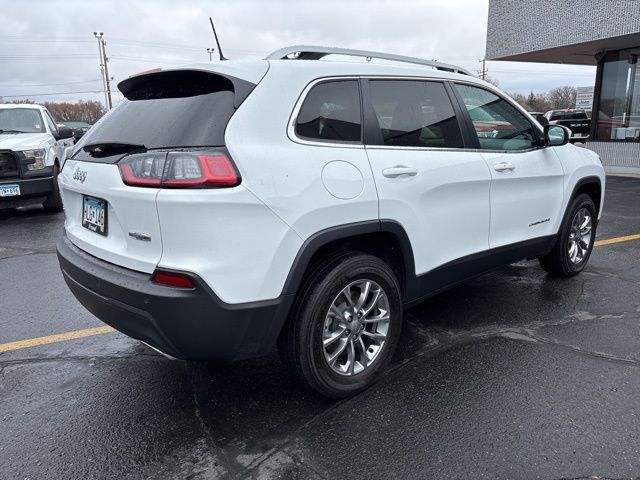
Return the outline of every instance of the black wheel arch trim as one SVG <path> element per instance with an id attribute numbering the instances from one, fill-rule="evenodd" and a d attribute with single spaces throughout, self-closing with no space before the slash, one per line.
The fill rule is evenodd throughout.
<path id="1" fill-rule="evenodd" d="M 311 235 L 301 247 L 293 263 L 282 291 L 282 295 L 293 295 L 297 293 L 312 258 L 320 248 L 334 241 L 365 234 L 380 233 L 390 233 L 395 237 L 400 247 L 404 265 L 404 288 L 401 296 L 406 306 L 411 306 L 455 285 L 505 265 L 528 258 L 535 258 L 547 254 L 555 244 L 556 235 L 545 236 L 490 249 L 453 260 L 428 272 L 416 276 L 414 255 L 409 238 L 403 226 L 395 220 L 381 219 L 347 224 L 328 228 Z"/>
<path id="2" fill-rule="evenodd" d="M 597 212 L 595 213 L 599 214 L 601 209 L 602 201 L 602 183 L 601 179 L 597 176 L 587 176 L 579 179 L 574 186 L 571 194 L 568 200 L 566 209 L 568 209 L 573 199 L 576 198 L 577 192 L 580 188 L 586 185 L 591 184 L 597 184 L 600 191 L 601 198 L 596 202 Z"/>
<path id="3" fill-rule="evenodd" d="M 295 258 L 282 290 L 282 294 L 295 294 L 300 286 L 312 258 L 319 249 L 331 242 L 361 235 L 386 232 L 394 235 L 400 247 L 405 269 L 405 285 L 406 291 L 404 296 L 410 298 L 416 293 L 415 266 L 412 248 L 407 234 L 401 224 L 392 220 L 370 220 L 331 227 L 320 231 L 312 235 L 304 242 Z"/>

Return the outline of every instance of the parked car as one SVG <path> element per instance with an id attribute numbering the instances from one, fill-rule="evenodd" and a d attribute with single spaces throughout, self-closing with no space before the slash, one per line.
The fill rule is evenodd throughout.
<path id="1" fill-rule="evenodd" d="M 572 133 L 571 141 L 581 141 L 585 140 L 589 137 L 590 129 L 590 119 L 584 110 L 567 109 L 563 110 L 552 110 L 545 113 L 545 116 L 551 125 L 561 125 L 570 129 Z"/>
<path id="2" fill-rule="evenodd" d="M 530 115 L 544 127 L 544 126 L 549 124 L 549 122 L 545 116 L 545 114 L 541 112 L 529 112 Z"/>
<path id="3" fill-rule="evenodd" d="M 64 149 L 73 144 L 72 133 L 68 127 L 58 127 L 54 119 L 44 106 L 32 104 L 0 104 L 0 208 L 11 208 L 32 203 L 42 203 L 48 211 L 62 211 L 62 206 L 57 179 Z"/>
<path id="4" fill-rule="evenodd" d="M 68 127 L 72 129 L 75 141 L 79 141 L 82 136 L 88 131 L 92 124 L 82 121 L 68 121 L 65 122 Z"/>
<path id="5" fill-rule="evenodd" d="M 84 136 L 65 163 L 60 179 L 67 219 L 57 252 L 64 278 L 76 298 L 100 320 L 174 358 L 238 360 L 268 353 L 277 345 L 285 363 L 301 380 L 328 397 L 347 397 L 369 386 L 387 365 L 400 338 L 404 309 L 464 280 L 500 266 L 526 258 L 539 258 L 543 268 L 554 275 L 567 277 L 581 272 L 589 259 L 604 198 L 605 175 L 596 153 L 569 145 L 570 130 L 556 124 L 543 127 L 501 91 L 454 66 L 382 53 L 299 46 L 278 50 L 264 60 L 207 63 L 140 74 L 122 81 L 118 86 L 125 99 Z M 331 54 L 371 57 L 395 62 L 333 62 L 320 60 Z"/>

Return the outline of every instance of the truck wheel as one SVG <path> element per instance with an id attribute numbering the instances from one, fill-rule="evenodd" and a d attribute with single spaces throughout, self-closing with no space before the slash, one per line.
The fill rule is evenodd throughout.
<path id="1" fill-rule="evenodd" d="M 552 275 L 560 277 L 568 277 L 578 274 L 585 266 L 590 256 L 594 244 L 597 217 L 596 208 L 590 196 L 583 194 L 576 197 L 570 205 L 560 228 L 556 242 L 552 250 L 548 255 L 539 258 L 541 267 Z"/>
<path id="2" fill-rule="evenodd" d="M 58 183 L 59 168 L 58 165 L 54 165 L 53 172 L 53 187 L 47 198 L 43 204 L 45 211 L 50 212 L 61 212 L 63 209 L 62 199 L 60 193 Z"/>
<path id="3" fill-rule="evenodd" d="M 341 398 L 353 395 L 367 388 L 385 368 L 391 358 L 399 339 L 402 321 L 402 304 L 399 285 L 393 272 L 386 263 L 374 256 L 353 252 L 328 261 L 314 270 L 302 288 L 291 315 L 279 339 L 279 348 L 282 358 L 299 378 L 312 388 L 329 398 Z"/>

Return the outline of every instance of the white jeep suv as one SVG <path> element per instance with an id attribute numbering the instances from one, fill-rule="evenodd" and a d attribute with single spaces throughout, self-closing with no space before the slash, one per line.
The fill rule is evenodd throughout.
<path id="1" fill-rule="evenodd" d="M 298 376 L 324 395 L 338 397 L 354 394 L 370 384 L 390 360 L 401 331 L 403 310 L 453 285 L 504 264 L 535 257 L 549 273 L 566 277 L 580 272 L 588 261 L 603 203 L 605 176 L 597 154 L 567 143 L 571 134 L 562 126 L 542 127 L 501 91 L 454 66 L 407 57 L 339 49 L 298 46 L 279 50 L 264 60 L 224 62 L 145 72 L 118 84 L 125 100 L 82 138 L 66 162 L 59 179 L 66 212 L 65 233 L 58 246 L 59 261 L 68 286 L 83 305 L 104 322 L 170 356 L 183 359 L 242 359 L 267 353 L 277 345 L 284 360 Z M 328 61 L 321 58 L 334 54 L 379 58 L 387 62 Z"/>

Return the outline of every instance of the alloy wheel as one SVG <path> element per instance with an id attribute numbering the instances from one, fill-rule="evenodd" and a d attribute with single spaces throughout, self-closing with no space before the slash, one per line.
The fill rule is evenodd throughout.
<path id="1" fill-rule="evenodd" d="M 361 279 L 349 284 L 335 297 L 325 317 L 322 338 L 322 346 L 325 359 L 332 370 L 341 375 L 349 376 L 361 373 L 371 366 L 377 359 L 385 343 L 389 329 L 390 316 L 389 301 L 385 292 L 379 284 L 371 280 Z"/>
<path id="2" fill-rule="evenodd" d="M 578 210 L 574 216 L 571 225 L 568 242 L 568 255 L 570 260 L 573 264 L 577 265 L 584 261 L 591 245 L 592 229 L 592 218 L 588 209 L 583 207 Z"/>

